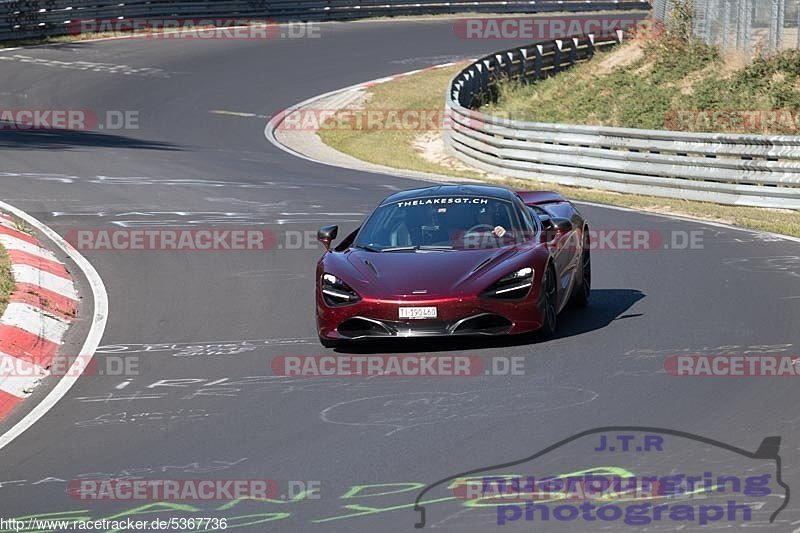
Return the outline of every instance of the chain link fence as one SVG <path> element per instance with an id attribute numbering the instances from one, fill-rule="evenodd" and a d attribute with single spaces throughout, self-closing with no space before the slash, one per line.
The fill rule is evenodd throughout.
<path id="1" fill-rule="evenodd" d="M 800 48 L 800 0 L 693 0 L 694 32 L 697 37 L 710 44 L 715 44 L 727 50 L 735 49 L 750 54 L 761 51 L 770 52 L 790 48 Z M 668 22 L 675 3 L 681 0 L 653 0 L 653 13 L 655 19 Z"/>

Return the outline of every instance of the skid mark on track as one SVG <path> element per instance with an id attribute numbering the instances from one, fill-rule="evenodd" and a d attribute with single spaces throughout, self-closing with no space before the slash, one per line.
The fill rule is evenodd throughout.
<path id="1" fill-rule="evenodd" d="M 292 272 L 282 269 L 266 269 L 264 270 L 256 270 L 239 272 L 232 275 L 232 277 L 250 280 L 258 280 L 262 282 L 292 281 L 296 280 L 305 279 L 307 275 L 296 272 Z"/>
<path id="2" fill-rule="evenodd" d="M 88 71 L 102 73 L 129 76 L 138 76 L 165 79 L 169 78 L 176 73 L 157 68 L 147 67 L 134 67 L 127 65 L 121 65 L 109 63 L 102 63 L 82 61 L 59 61 L 40 58 L 19 54 L 11 55 L 0 55 L 0 61 L 15 62 L 23 63 L 59 69 Z"/>
<path id="3" fill-rule="evenodd" d="M 117 427 L 121 425 L 129 425 L 155 427 L 165 431 L 176 424 L 196 422 L 206 420 L 211 417 L 220 416 L 221 412 L 212 412 L 201 409 L 177 409 L 158 411 L 140 411 L 136 410 L 104 413 L 89 419 L 77 421 L 73 425 L 82 428 L 109 427 Z"/>
<path id="4" fill-rule="evenodd" d="M 735 258 L 723 260 L 723 264 L 725 264 L 742 271 L 760 273 L 785 273 L 796 277 L 800 277 L 800 256 L 777 256 L 773 257 L 765 257 Z"/>
<path id="5" fill-rule="evenodd" d="M 143 176 L 81 176 L 52 173 L 28 172 L 0 172 L 0 177 L 23 178 L 67 184 L 88 184 L 111 185 L 119 186 L 124 185 L 137 186 L 152 185 L 221 188 L 225 187 L 232 188 L 276 188 L 295 189 L 300 187 L 253 178 L 255 179 L 246 181 L 236 180 L 229 181 L 209 179 Z"/>
<path id="6" fill-rule="evenodd" d="M 680 346 L 665 349 L 659 348 L 637 348 L 626 351 L 623 355 L 635 359 L 664 358 L 673 355 L 687 354 L 706 355 L 726 355 L 731 354 L 744 355 L 753 354 L 784 353 L 790 350 L 795 344 L 790 343 L 784 343 L 780 344 L 736 344 L 715 346 L 697 347 L 688 347 Z"/>
<path id="7" fill-rule="evenodd" d="M 0 489 L 24 486 L 34 486 L 42 484 L 50 484 L 63 483 L 65 487 L 69 479 L 114 479 L 118 480 L 135 479 L 142 479 L 146 476 L 165 473 L 180 474 L 204 474 L 229 470 L 249 460 L 245 457 L 231 461 L 225 460 L 193 461 L 180 465 L 172 465 L 168 464 L 160 465 L 141 465 L 133 467 L 126 467 L 114 472 L 102 472 L 68 473 L 63 471 L 46 478 L 39 480 L 22 479 L 18 480 L 0 480 Z"/>
<path id="8" fill-rule="evenodd" d="M 320 412 L 320 419 L 333 424 L 361 427 L 387 427 L 392 429 L 385 436 L 418 426 L 471 420 L 477 418 L 513 416 L 572 408 L 589 403 L 600 397 L 597 392 L 582 388 L 562 386 L 539 386 L 534 389 L 521 392 L 488 390 L 481 390 L 456 393 L 430 392 L 399 393 L 354 399 L 336 403 Z"/>
<path id="9" fill-rule="evenodd" d="M 749 233 L 725 231 L 721 231 L 712 227 L 703 227 L 704 231 L 711 232 L 713 239 L 713 244 L 740 244 L 763 243 L 786 242 L 783 238 L 774 234 L 753 232 Z"/>
<path id="10" fill-rule="evenodd" d="M 316 345 L 318 341 L 312 338 L 277 338 L 275 339 L 254 339 L 231 341 L 215 341 L 203 343 L 197 342 L 130 343 L 122 344 L 112 344 L 101 346 L 97 349 L 97 353 L 130 354 L 163 354 L 175 357 L 189 357 L 233 355 L 273 347 L 284 347 L 298 345 Z"/>

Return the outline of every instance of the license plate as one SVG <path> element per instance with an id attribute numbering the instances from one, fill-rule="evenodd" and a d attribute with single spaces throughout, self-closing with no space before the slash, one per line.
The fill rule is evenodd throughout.
<path id="1" fill-rule="evenodd" d="M 399 310 L 399 318 L 404 319 L 426 319 L 437 318 L 437 307 L 401 307 Z"/>

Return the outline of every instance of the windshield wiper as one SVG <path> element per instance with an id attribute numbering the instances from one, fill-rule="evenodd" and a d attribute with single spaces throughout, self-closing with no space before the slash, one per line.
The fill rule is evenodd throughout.
<path id="1" fill-rule="evenodd" d="M 422 245 L 417 247 L 418 250 L 425 251 L 456 251 L 454 247 L 449 245 Z"/>
<path id="2" fill-rule="evenodd" d="M 354 244 L 352 248 L 358 248 L 373 252 L 401 252 L 434 251 L 456 251 L 452 246 L 446 245 L 429 245 L 407 246 L 400 246 L 380 248 L 369 245 L 359 244 Z"/>
<path id="3" fill-rule="evenodd" d="M 355 244 L 351 246 L 354 248 L 363 249 L 367 251 L 374 252 L 382 252 L 383 250 L 379 248 L 369 245 L 359 244 Z"/>
<path id="4" fill-rule="evenodd" d="M 416 251 L 418 247 L 414 246 L 397 246 L 395 247 L 389 247 L 381 249 L 382 252 L 397 252 L 412 251 Z"/>
<path id="5" fill-rule="evenodd" d="M 401 246 L 395 247 L 385 248 L 381 251 L 388 252 L 399 252 L 412 251 L 416 252 L 439 251 L 456 251 L 452 246 L 444 245 L 418 245 L 416 246 Z"/>

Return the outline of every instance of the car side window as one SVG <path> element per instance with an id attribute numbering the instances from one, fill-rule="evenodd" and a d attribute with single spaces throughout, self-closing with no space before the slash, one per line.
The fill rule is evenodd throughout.
<path id="1" fill-rule="evenodd" d="M 522 235 L 524 236 L 523 240 L 538 239 L 538 232 L 541 230 L 542 226 L 538 218 L 535 213 L 530 211 L 527 205 L 520 199 L 518 200 L 520 221 L 523 229 Z"/>
<path id="2" fill-rule="evenodd" d="M 523 226 L 523 230 L 530 232 L 534 231 L 538 226 L 533 219 L 530 212 L 526 208 L 525 204 L 520 202 L 520 208 L 521 222 Z"/>
<path id="3" fill-rule="evenodd" d="M 552 215 L 540 206 L 528 206 L 528 209 L 531 215 L 536 218 L 536 220 L 541 222 L 542 217 L 552 217 Z"/>

